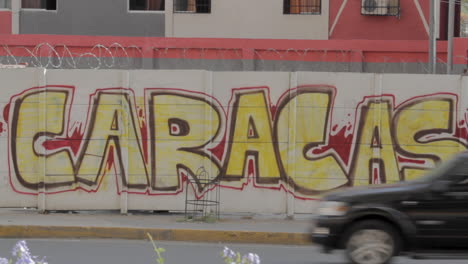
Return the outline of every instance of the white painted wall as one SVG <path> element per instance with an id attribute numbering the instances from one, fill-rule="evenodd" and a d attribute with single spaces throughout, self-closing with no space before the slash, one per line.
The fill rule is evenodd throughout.
<path id="1" fill-rule="evenodd" d="M 0 130 L 0 207 L 37 207 L 44 210 L 173 210 L 184 210 L 187 189 L 182 177 L 177 175 L 177 165 L 183 165 L 194 172 L 202 165 L 210 172 L 210 179 L 221 177 L 221 212 L 286 213 L 310 213 L 323 192 L 344 185 L 367 185 L 369 181 L 379 183 L 383 174 L 388 183 L 418 177 L 436 164 L 429 157 L 436 156 L 443 160 L 466 148 L 468 126 L 464 118 L 468 108 L 468 77 L 439 75 L 328 73 L 302 72 L 236 72 L 124 70 L 52 70 L 28 69 L 1 69 Z M 168 135 L 171 127 L 165 116 L 186 121 L 190 127 L 186 135 Z M 83 157 L 89 157 L 78 175 L 64 173 L 66 166 L 78 166 Z M 370 159 L 380 159 L 385 165 L 370 176 L 368 166 Z M 82 181 L 60 185 L 72 176 L 78 179 L 97 177 L 97 184 L 87 184 Z M 420 142 L 411 142 L 417 132 L 436 129 Z M 118 137 L 121 149 L 113 146 L 112 157 L 108 146 L 109 136 Z M 180 183 L 176 189 L 153 189 L 172 182 L 175 178 Z M 45 182 L 50 185 L 33 187 L 24 185 L 25 179 L 36 183 Z M 110 94 L 118 97 L 116 101 L 99 101 L 99 97 Z M 259 154 L 250 171 L 249 159 L 255 161 L 254 156 L 245 155 L 248 150 Z M 69 98 L 64 101 L 57 97 L 46 98 L 62 91 Z M 148 151 L 146 162 L 139 162 L 145 151 L 143 145 Z M 249 118 L 253 120 L 254 131 L 250 134 Z M 133 184 L 139 182 L 141 186 L 124 185 L 124 179 Z M 158 180 L 165 180 L 154 185 L 153 169 Z M 107 172 L 93 175 L 100 167 Z M 109 117 L 93 123 L 99 116 Z M 248 100 L 253 95 L 262 95 L 254 100 Z M 154 98 L 171 95 L 159 101 Z M 226 178 L 235 175 L 237 170 L 239 178 Z M 189 194 L 193 195 L 193 188 L 189 186 Z M 73 136 L 76 131 L 82 138 Z M 209 192 L 198 195 L 213 195 Z M 377 127 L 378 135 L 373 134 Z"/>
<path id="2" fill-rule="evenodd" d="M 200 14 L 180 13 L 168 14 L 166 11 L 166 36 L 179 37 L 235 38 L 255 38 L 278 39 L 328 39 L 329 1 L 322 1 L 322 11 L 321 15 L 287 15 L 283 14 L 283 0 L 259 0 L 255 1 L 247 0 L 239 0 L 235 1 L 227 0 L 217 0 L 211 2 L 212 8 L 210 14 Z M 167 5 L 170 5 L 173 0 L 169 0 Z"/>

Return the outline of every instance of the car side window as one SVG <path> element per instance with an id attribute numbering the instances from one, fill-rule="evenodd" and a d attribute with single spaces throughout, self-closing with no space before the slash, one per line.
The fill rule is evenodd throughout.
<path id="1" fill-rule="evenodd" d="M 450 191 L 468 191 L 468 161 L 461 161 L 457 163 L 456 163 L 454 167 L 450 170 L 449 171 L 448 176 L 448 180 L 451 182 L 450 187 Z"/>

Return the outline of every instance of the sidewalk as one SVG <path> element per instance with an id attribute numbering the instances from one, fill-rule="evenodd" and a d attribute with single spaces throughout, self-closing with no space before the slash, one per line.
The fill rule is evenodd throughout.
<path id="1" fill-rule="evenodd" d="M 311 215 L 298 215 L 291 219 L 286 219 L 285 215 L 244 215 L 236 214 L 228 215 L 224 214 L 219 221 L 213 223 L 185 221 L 184 214 L 170 213 L 132 212 L 128 215 L 123 215 L 116 211 L 88 211 L 66 212 L 50 212 L 44 215 L 35 209 L 26 209 L 18 208 L 10 209 L 0 208 L 0 238 L 103 238 L 126 239 L 147 239 L 147 233 L 151 234 L 155 240 L 236 243 L 252 243 L 275 244 L 302 245 L 311 243 L 308 239 L 311 222 Z"/>

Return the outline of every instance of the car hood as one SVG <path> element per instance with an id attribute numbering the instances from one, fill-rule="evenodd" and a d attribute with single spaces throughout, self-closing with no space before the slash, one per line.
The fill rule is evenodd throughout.
<path id="1" fill-rule="evenodd" d="M 427 189 L 428 183 L 412 182 L 400 182 L 393 184 L 384 184 L 367 186 L 359 187 L 350 187 L 329 193 L 324 196 L 322 200 L 335 201 L 340 201 L 349 203 L 360 202 L 382 202 L 396 200 L 400 200 L 405 199 L 416 192 Z"/>

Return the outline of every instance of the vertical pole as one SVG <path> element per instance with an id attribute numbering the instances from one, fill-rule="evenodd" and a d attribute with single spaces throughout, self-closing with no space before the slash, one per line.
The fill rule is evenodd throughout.
<path id="1" fill-rule="evenodd" d="M 20 16 L 21 4 L 21 0 L 12 0 L 11 4 L 12 14 L 12 28 L 11 30 L 12 34 L 19 34 L 20 28 Z"/>
<path id="2" fill-rule="evenodd" d="M 296 162 L 296 156 L 292 154 L 294 152 L 292 151 L 296 146 L 296 134 L 294 129 L 297 123 L 297 115 L 296 117 L 297 109 L 297 97 L 291 100 L 289 107 L 289 115 L 288 134 L 289 132 L 288 141 L 288 166 L 295 166 Z M 288 178 L 288 185 L 287 190 L 289 190 L 286 195 L 286 210 L 287 218 L 291 219 L 294 218 L 295 208 L 295 200 L 294 195 L 295 189 L 290 179 L 295 177 L 295 169 L 292 169 Z M 298 87 L 298 76 L 297 72 L 290 72 L 290 92 L 292 88 Z"/>
<path id="3" fill-rule="evenodd" d="M 47 166 L 46 159 L 43 159 L 43 168 L 42 175 L 39 175 L 40 181 L 42 183 L 38 188 L 38 197 L 37 195 L 38 203 L 38 211 L 42 213 L 46 213 L 46 191 L 47 191 L 45 187 L 47 171 Z M 46 92 L 41 93 L 41 97 L 42 103 L 37 104 L 39 105 L 37 110 L 41 113 L 39 122 L 42 122 L 43 127 L 46 128 L 47 126 L 47 88 L 44 88 Z M 47 68 L 41 68 L 38 72 L 40 76 L 39 77 L 39 86 L 46 87 L 47 83 Z"/>
<path id="4" fill-rule="evenodd" d="M 124 104 L 125 100 L 123 99 L 124 95 L 122 93 L 121 106 L 122 111 L 129 114 L 122 114 L 126 118 L 122 118 L 124 124 L 120 127 L 119 127 L 122 138 L 122 142 L 121 143 L 123 147 L 121 148 L 122 154 L 122 161 L 124 164 L 125 170 L 120 172 L 123 179 L 121 180 L 120 201 L 120 214 L 128 214 L 128 192 L 129 172 L 129 136 L 130 133 L 128 131 L 132 128 L 129 128 L 133 125 L 129 122 L 132 122 L 130 118 L 128 118 L 131 109 L 130 109 Z M 122 87 L 131 87 L 130 80 L 130 70 L 122 71 Z"/>
<path id="5" fill-rule="evenodd" d="M 449 6 L 448 27 L 448 36 L 447 57 L 447 74 L 451 74 L 452 70 L 453 60 L 453 46 L 454 26 L 454 22 L 455 4 L 455 0 L 449 0 Z"/>
<path id="6" fill-rule="evenodd" d="M 214 193 L 219 186 L 213 185 L 208 184 L 219 175 L 212 175 L 211 173 L 213 170 L 212 161 L 205 160 L 205 163 L 201 165 L 203 165 L 203 169 L 206 173 L 204 181 L 205 187 L 209 189 L 211 186 L 215 187 L 210 191 L 208 189 L 203 200 L 212 200 L 217 198 Z M 204 85 L 205 89 L 204 91 L 206 95 L 213 96 L 213 71 L 206 71 L 204 74 L 204 80 L 205 84 Z M 204 111 L 204 118 L 205 120 L 209 118 L 212 122 L 213 112 L 213 107 L 206 107 Z M 203 216 L 209 216 L 213 214 L 218 214 L 212 209 L 216 209 L 211 206 L 210 205 L 208 209 L 206 205 L 203 208 Z M 210 123 L 209 131 L 213 131 L 213 122 Z M 209 96 L 210 104 L 212 99 Z"/>
<path id="7" fill-rule="evenodd" d="M 436 0 L 430 0 L 430 19 L 429 50 L 429 69 L 430 73 L 435 74 L 436 72 L 436 52 L 437 54 L 436 47 L 436 27 L 435 29 L 436 21 Z"/>
<path id="8" fill-rule="evenodd" d="M 165 37 L 174 37 L 174 1 L 176 0 L 166 0 L 165 3 Z"/>

